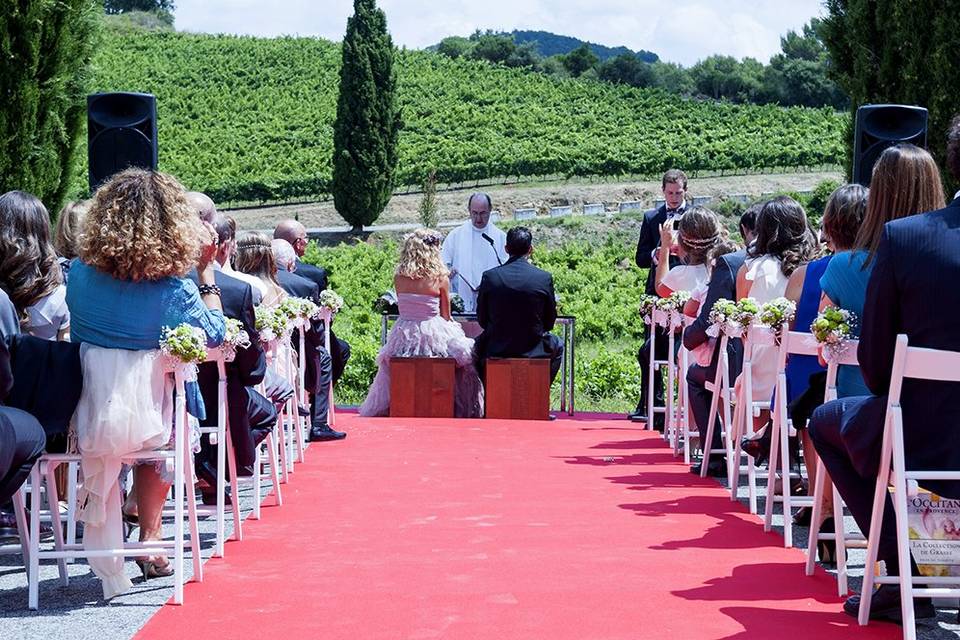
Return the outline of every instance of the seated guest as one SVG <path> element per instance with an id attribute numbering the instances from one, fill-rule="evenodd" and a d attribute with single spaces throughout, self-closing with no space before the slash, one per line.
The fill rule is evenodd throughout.
<path id="1" fill-rule="evenodd" d="M 244 232 L 237 239 L 237 251 L 234 266 L 237 271 L 255 277 L 259 280 L 262 294 L 262 304 L 266 306 L 274 306 L 283 301 L 287 296 L 277 280 L 276 276 L 277 268 L 270 241 L 265 234 L 255 232 Z"/>
<path id="2" fill-rule="evenodd" d="M 826 369 L 815 356 L 790 355 L 785 368 L 787 391 L 788 412 L 794 426 L 801 434 L 805 464 L 812 494 L 818 459 L 808 436 L 806 425 L 812 411 L 824 401 Z M 827 203 L 822 220 L 821 236 L 832 254 L 850 248 L 861 222 L 866 201 L 866 189 L 858 184 L 842 186 L 833 193 Z M 796 304 L 796 312 L 790 330 L 807 334 L 819 311 L 822 292 L 820 286 L 822 276 L 834 259 L 830 254 L 797 268 L 789 279 L 785 296 Z M 832 492 L 825 492 L 822 515 L 821 531 L 833 533 L 832 506 Z M 769 452 L 769 438 L 747 442 L 744 450 L 747 454 L 765 458 Z M 836 544 L 830 541 L 819 542 L 817 549 L 821 562 L 833 562 Z M 807 527 L 812 511 L 805 506 L 793 517 L 796 523 Z"/>
<path id="3" fill-rule="evenodd" d="M 24 411 L 2 405 L 13 384 L 9 353 L 5 341 L 0 338 L 0 505 L 6 505 L 28 477 L 35 462 L 44 451 L 46 440 L 44 430 L 36 418 Z M 0 314 L 8 311 L 2 308 L 11 304 L 5 297 L 0 302 Z"/>
<path id="4" fill-rule="evenodd" d="M 11 191 L 0 196 L 0 287 L 5 290 L 16 307 L 23 332 L 48 340 L 64 339 L 69 331 L 70 316 L 65 299 L 66 290 L 63 284 L 63 275 L 50 239 L 49 215 L 42 202 L 33 195 L 20 191 Z"/>
<path id="5" fill-rule="evenodd" d="M 805 211 L 799 203 L 787 196 L 779 196 L 764 204 L 757 217 L 757 239 L 747 250 L 747 259 L 739 271 L 737 278 L 737 299 L 751 297 L 760 305 L 784 296 L 789 278 L 797 268 L 815 258 L 819 252 L 819 244 L 810 228 Z M 751 346 L 749 335 L 744 346 L 745 354 L 751 357 L 752 385 L 752 397 L 745 400 L 756 402 L 768 402 L 772 395 L 776 378 L 778 346 L 771 344 Z M 766 423 L 769 417 L 769 411 L 762 411 L 755 421 L 757 425 Z M 742 373 L 736 384 L 737 390 L 742 382 Z"/>
<path id="6" fill-rule="evenodd" d="M 900 188 L 884 202 L 894 205 L 887 213 L 911 212 L 911 203 L 935 203 L 941 208 L 885 223 L 872 243 L 862 243 L 867 255 L 863 262 L 872 268 L 864 298 L 858 357 L 861 372 L 871 395 L 841 398 L 816 409 L 809 425 L 810 436 L 818 454 L 862 531 L 869 536 L 873 501 L 880 456 L 895 345 L 898 334 L 906 334 L 911 346 L 960 352 L 960 336 L 955 318 L 960 311 L 960 288 L 944 285 L 960 280 L 960 196 L 943 208 L 943 190 L 938 172 L 927 170 L 923 151 L 902 148 L 891 153 L 901 157 L 895 166 L 911 168 L 912 180 L 890 180 Z M 960 448 L 948 445 L 947 430 L 960 421 L 960 384 L 908 379 L 903 382 L 900 401 L 903 424 L 904 456 L 907 470 L 960 470 Z M 890 497 L 886 497 L 877 557 L 885 563 L 888 575 L 899 575 L 894 513 Z M 900 586 L 882 584 L 871 595 L 871 619 L 901 619 Z M 951 125 L 947 152 L 948 166 L 955 179 L 960 180 L 960 117 Z M 960 498 L 960 483 L 953 481 L 923 481 L 924 487 L 946 498 Z M 934 616 L 934 607 L 928 598 L 915 598 L 914 609 L 917 620 Z M 875 165 L 868 205 L 868 218 L 878 193 L 877 174 L 891 169 L 888 163 Z M 857 617 L 861 595 L 849 596 L 843 607 L 847 614 Z M 864 237 L 874 238 L 864 221 Z M 911 556 L 911 568 L 916 576 L 918 568 Z"/>
<path id="7" fill-rule="evenodd" d="M 563 346 L 559 338 L 548 332 L 554 327 L 557 314 L 556 300 L 552 275 L 532 265 L 528 259 L 533 252 L 532 235 L 526 227 L 515 227 L 507 233 L 506 249 L 510 257 L 505 265 L 484 272 L 478 292 L 477 317 L 483 331 L 476 340 L 475 355 L 478 370 L 482 378 L 485 358 L 550 358 L 551 381 L 555 378 L 561 366 Z"/>
<path id="8" fill-rule="evenodd" d="M 708 259 L 712 250 L 723 238 L 724 232 L 717 216 L 710 210 L 703 207 L 693 207 L 686 210 L 678 220 L 676 230 L 669 224 L 662 225 L 660 231 L 661 239 L 655 279 L 656 294 L 661 297 L 668 297 L 676 291 L 692 292 L 708 281 Z M 676 255 L 681 263 L 671 267 L 670 255 Z"/>
<path id="9" fill-rule="evenodd" d="M 316 283 L 320 293 L 328 288 L 328 274 L 324 269 L 301 260 L 305 253 L 308 243 L 306 230 L 302 224 L 295 220 L 289 219 L 280 222 L 275 229 L 274 238 L 287 240 L 293 247 L 298 257 L 295 272 L 300 276 L 308 279 Z M 330 355 L 332 359 L 332 372 L 334 383 L 338 381 L 342 375 L 350 355 L 350 347 L 345 341 L 337 338 L 331 326 Z"/>
<path id="10" fill-rule="evenodd" d="M 360 408 L 360 414 L 366 416 L 382 416 L 390 414 L 390 358 L 397 357 L 453 358 L 456 362 L 456 377 L 454 395 L 454 413 L 456 417 L 481 417 L 483 413 L 483 393 L 481 384 L 473 363 L 473 340 L 466 337 L 460 324 L 451 319 L 449 295 L 449 273 L 441 257 L 441 236 L 435 231 L 428 229 L 418 229 L 406 237 L 394 278 L 400 314 L 378 356 L 378 371 L 366 398 Z"/>
<path id="11" fill-rule="evenodd" d="M 710 339 L 706 331 L 711 325 L 709 317 L 715 303 L 720 299 L 736 299 L 736 277 L 745 260 L 746 251 L 742 249 L 717 257 L 712 268 L 704 301 L 699 307 L 697 317 L 683 332 L 684 347 L 693 351 L 709 343 Z M 701 447 L 706 450 L 706 436 L 712 393 L 706 389 L 706 383 L 715 379 L 720 352 L 720 341 L 716 340 L 713 356 L 708 366 L 692 364 L 686 374 L 689 393 L 691 412 L 700 435 Z M 735 380 L 740 373 L 742 358 L 742 342 L 738 339 L 729 339 L 727 345 L 727 353 L 730 381 Z M 742 215 L 740 223 L 741 234 L 746 241 L 753 238 L 756 214 L 761 205 L 753 205 Z M 714 454 L 708 463 L 708 474 L 718 476 L 725 474 L 722 456 Z M 722 449 L 720 414 L 718 410 L 710 449 Z M 700 474 L 700 464 L 691 466 L 691 473 Z"/>
<path id="12" fill-rule="evenodd" d="M 325 329 L 322 320 L 313 320 L 311 328 L 304 334 L 304 341 L 307 352 L 305 356 L 305 385 L 310 397 L 311 428 L 308 439 L 312 442 L 343 439 L 347 434 L 332 429 L 328 424 L 329 404 L 329 389 L 332 379 L 332 360 L 325 347 L 324 334 Z M 277 278 L 282 288 L 291 296 L 309 299 L 319 304 L 319 288 L 317 284 L 292 272 L 296 267 L 297 262 L 294 248 L 285 240 L 275 238 L 272 242 L 273 252 L 278 265 Z M 299 349 L 299 336 L 295 330 L 293 344 L 295 349 Z"/>
<path id="13" fill-rule="evenodd" d="M 213 207 L 213 203 L 203 194 L 192 192 L 187 196 L 199 216 L 207 215 L 217 235 L 217 251 L 211 263 L 215 271 L 215 282 L 221 291 L 221 302 L 225 316 L 239 320 L 250 339 L 250 346 L 237 349 L 234 360 L 226 365 L 228 414 L 230 431 L 238 477 L 248 477 L 254 473 L 255 446 L 269 434 L 277 418 L 277 411 L 273 402 L 260 394 L 253 388 L 263 380 L 266 370 L 266 359 L 255 324 L 255 290 L 246 282 L 234 277 L 237 273 L 223 268 L 228 265 L 233 249 L 234 226 Z M 206 437 L 201 440 L 201 450 L 196 457 L 196 473 L 202 481 L 200 487 L 203 501 L 207 504 L 216 504 L 217 446 Z M 219 418 L 218 393 L 219 374 L 215 363 L 206 363 L 199 366 L 198 381 L 206 409 L 206 417 L 199 423 L 205 427 L 216 426 Z M 197 283 L 200 275 L 193 269 L 188 276 Z"/>
<path id="14" fill-rule="evenodd" d="M 71 261 L 77 257 L 77 246 L 80 227 L 89 205 L 87 201 L 80 202 L 68 202 L 59 212 L 54 230 L 53 244 L 58 256 L 58 261 L 62 270 L 65 285 L 68 277 Z"/>
<path id="15" fill-rule="evenodd" d="M 79 518 L 85 523 L 84 544 L 86 549 L 116 548 L 122 543 L 119 480 L 122 456 L 133 452 L 161 447 L 170 441 L 173 409 L 169 377 L 164 374 L 162 359 L 156 357 L 162 329 L 186 323 L 204 330 L 210 348 L 223 343 L 225 323 L 211 259 L 216 251 L 216 236 L 193 212 L 182 186 L 168 174 L 129 168 L 113 177 L 97 191 L 82 228 L 78 260 L 72 265 L 67 297 L 72 319 L 72 340 L 80 343 L 84 385 L 74 418 L 84 478 Z M 161 511 L 172 480 L 160 472 L 165 465 L 143 464 L 134 468 L 134 485 L 125 508 L 130 514 L 135 503 L 142 541 L 161 540 Z M 90 557 L 87 561 L 101 580 L 105 599 L 124 592 L 132 585 L 124 573 L 122 559 Z M 137 559 L 145 578 L 173 573 L 165 556 L 156 554 Z M 196 266 L 200 287 L 184 276 Z"/>
<path id="16" fill-rule="evenodd" d="M 214 203 L 207 195 L 200 192 L 189 192 L 188 197 L 201 219 L 214 227 L 218 237 L 218 247 L 214 267 L 218 272 L 222 272 L 234 279 L 240 280 L 251 286 L 254 306 L 259 305 L 262 299 L 262 282 L 256 277 L 235 270 L 232 265 L 236 252 L 236 221 L 231 217 L 222 215 L 217 211 Z"/>
<path id="17" fill-rule="evenodd" d="M 864 314 L 864 298 L 873 265 L 868 258 L 878 245 L 884 226 L 888 221 L 943 207 L 942 195 L 920 186 L 931 184 L 932 176 L 939 173 L 935 162 L 928 152 L 913 145 L 901 144 L 884 150 L 873 169 L 870 189 L 862 224 L 858 226 L 854 241 L 840 249 L 821 279 L 824 294 L 821 307 L 835 306 L 853 312 L 860 321 Z M 837 389 L 839 397 L 868 395 L 869 391 L 857 367 L 845 365 L 838 370 Z M 859 325 L 854 325 L 854 334 L 859 337 Z"/>

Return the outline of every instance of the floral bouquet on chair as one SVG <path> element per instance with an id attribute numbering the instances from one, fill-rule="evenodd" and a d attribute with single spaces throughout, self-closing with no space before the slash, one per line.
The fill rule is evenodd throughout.
<path id="1" fill-rule="evenodd" d="M 248 333 L 244 330 L 243 325 L 240 321 L 232 318 L 226 318 L 226 330 L 224 342 L 221 348 L 223 352 L 225 362 L 231 362 L 235 359 L 237 349 L 243 348 L 247 348 L 252 344 Z"/>
<path id="2" fill-rule="evenodd" d="M 668 327 L 673 331 L 679 329 L 682 323 L 683 309 L 686 303 L 691 297 L 690 291 L 674 291 L 671 295 L 665 298 L 661 298 L 657 303 L 657 308 L 664 313 L 659 316 L 658 324 L 664 327 Z"/>
<path id="3" fill-rule="evenodd" d="M 784 328 L 795 317 L 796 311 L 796 304 L 792 301 L 784 297 L 780 297 L 764 304 L 761 308 L 757 319 L 760 324 L 773 330 L 775 342 L 779 345 Z"/>
<path id="4" fill-rule="evenodd" d="M 657 306 L 659 299 L 657 296 L 649 295 L 642 295 L 639 304 L 639 313 L 642 319 L 645 324 L 651 324 L 653 321 L 653 316 Z"/>
<path id="5" fill-rule="evenodd" d="M 716 300 L 708 316 L 711 326 L 706 329 L 707 335 L 714 339 L 719 338 L 720 334 L 724 333 L 732 337 L 740 337 L 742 334 L 742 328 L 736 323 L 734 319 L 737 313 L 737 303 L 731 300 L 723 298 Z"/>
<path id="6" fill-rule="evenodd" d="M 816 340 L 820 344 L 823 357 L 828 363 L 839 360 L 847 349 L 857 320 L 856 315 L 849 311 L 835 307 L 827 307 L 818 315 L 811 325 L 810 330 Z"/>
<path id="7" fill-rule="evenodd" d="M 166 327 L 162 328 L 159 348 L 166 365 L 169 369 L 180 370 L 187 381 L 196 380 L 197 365 L 207 360 L 206 335 L 202 329 L 183 323 L 174 328 Z"/>
<path id="8" fill-rule="evenodd" d="M 256 327 L 260 335 L 261 342 L 269 344 L 277 341 L 289 335 L 293 331 L 292 323 L 287 311 L 283 310 L 280 306 L 261 306 L 255 308 Z"/>
<path id="9" fill-rule="evenodd" d="M 740 300 L 736 303 L 736 309 L 733 313 L 731 319 L 734 324 L 739 327 L 740 333 L 740 337 L 745 337 L 760 312 L 760 305 L 752 298 L 747 297 Z"/>
<path id="10" fill-rule="evenodd" d="M 335 314 L 344 306 L 344 299 L 331 289 L 328 288 L 321 292 L 319 298 L 319 303 L 321 310 L 329 310 L 331 315 Z"/>

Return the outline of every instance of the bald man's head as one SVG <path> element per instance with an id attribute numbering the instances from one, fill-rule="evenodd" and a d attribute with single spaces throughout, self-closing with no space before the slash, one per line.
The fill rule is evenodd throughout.
<path id="1" fill-rule="evenodd" d="M 274 238 L 285 240 L 292 245 L 298 257 L 303 256 L 307 246 L 307 236 L 305 227 L 299 221 L 292 219 L 288 219 L 280 222 L 276 227 L 274 233 Z"/>
<path id="2" fill-rule="evenodd" d="M 192 191 L 187 193 L 187 197 L 192 206 L 202 220 L 209 223 L 213 223 L 217 212 L 214 202 L 205 194 L 200 192 Z"/>

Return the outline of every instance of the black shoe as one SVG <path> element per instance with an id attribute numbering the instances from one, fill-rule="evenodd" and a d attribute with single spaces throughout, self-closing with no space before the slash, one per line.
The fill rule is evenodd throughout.
<path id="1" fill-rule="evenodd" d="M 763 434 L 758 437 L 744 437 L 741 441 L 741 450 L 746 454 L 754 458 L 754 465 L 761 465 L 769 458 L 770 448 L 770 434 L 772 430 L 768 425 Z"/>
<path id="2" fill-rule="evenodd" d="M 202 461 L 195 461 L 195 473 L 198 479 L 203 481 L 210 486 L 215 487 L 217 484 L 217 473 L 216 468 L 208 461 L 204 460 Z"/>
<path id="3" fill-rule="evenodd" d="M 792 519 L 794 525 L 806 527 L 810 526 L 812 515 L 812 507 L 802 507 L 796 511 Z"/>
<path id="4" fill-rule="evenodd" d="M 883 584 L 876 589 L 871 597 L 870 620 L 886 620 L 900 623 L 902 620 L 900 591 L 898 585 L 888 584 Z M 914 619 L 924 619 L 936 617 L 936 610 L 929 598 L 914 598 Z M 848 597 L 843 606 L 844 612 L 853 617 L 858 617 L 861 596 L 858 594 Z"/>
<path id="5" fill-rule="evenodd" d="M 311 428 L 308 439 L 311 442 L 335 440 L 340 440 L 346 438 L 346 433 L 335 431 L 327 425 L 312 426 Z"/>
<path id="6" fill-rule="evenodd" d="M 208 491 L 201 489 L 201 499 L 203 504 L 209 506 L 216 506 L 217 502 L 217 496 L 215 490 L 211 491 Z M 231 494 L 229 488 L 226 488 L 224 492 L 224 505 L 229 507 L 231 504 Z"/>
<path id="7" fill-rule="evenodd" d="M 311 415 L 309 407 L 302 404 L 298 403 L 297 408 L 299 416 L 304 417 L 308 417 Z"/>
<path id="8" fill-rule="evenodd" d="M 707 475 L 711 477 L 725 477 L 727 471 L 723 462 L 721 461 L 710 461 L 707 466 Z M 690 473 L 699 476 L 701 472 L 701 463 L 695 463 L 690 468 Z"/>
<path id="9" fill-rule="evenodd" d="M 835 540 L 817 540 L 817 559 L 823 564 L 835 565 L 837 561 L 836 555 L 837 553 Z M 828 517 L 821 522 L 820 533 L 826 534 L 835 533 L 835 522 L 832 517 Z"/>
<path id="10" fill-rule="evenodd" d="M 627 419 L 634 422 L 646 422 L 647 418 L 645 408 L 639 406 L 632 412 L 627 414 Z"/>

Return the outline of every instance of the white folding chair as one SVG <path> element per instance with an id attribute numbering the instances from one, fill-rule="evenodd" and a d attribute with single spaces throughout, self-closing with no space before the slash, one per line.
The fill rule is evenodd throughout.
<path id="1" fill-rule="evenodd" d="M 215 506 L 198 505 L 197 510 L 200 515 L 214 514 L 216 526 L 216 540 L 213 556 L 223 558 L 225 538 L 225 514 L 226 508 L 224 495 L 226 486 L 226 473 L 229 469 L 231 492 L 230 498 L 233 517 L 235 540 L 242 540 L 242 520 L 239 497 L 239 483 L 237 475 L 236 461 L 230 429 L 225 358 L 222 349 L 209 349 L 207 363 L 215 363 L 218 371 L 218 421 L 215 427 L 201 427 L 200 431 L 211 439 L 211 444 L 217 444 L 217 484 L 215 488 L 217 497 Z"/>
<path id="2" fill-rule="evenodd" d="M 732 393 L 733 389 L 729 373 L 729 359 L 728 350 L 729 336 L 724 332 L 720 337 L 718 362 L 713 382 L 706 381 L 705 387 L 712 395 L 705 438 L 705 442 L 701 442 L 701 449 L 703 453 L 700 473 L 701 477 L 706 477 L 711 455 L 720 453 L 724 454 L 727 466 L 728 483 L 732 486 L 734 474 L 733 459 L 733 445 L 732 441 L 733 423 L 731 416 Z M 712 449 L 712 444 L 715 425 L 722 401 L 723 449 Z"/>
<path id="3" fill-rule="evenodd" d="M 187 430 L 189 429 L 186 408 L 183 371 L 179 367 L 172 372 L 175 380 L 174 447 L 169 449 L 137 452 L 123 457 L 125 464 L 161 460 L 172 460 L 174 468 L 174 540 L 128 543 L 119 548 L 86 551 L 81 544 L 67 544 L 62 537 L 62 530 L 57 522 L 53 528 L 55 539 L 54 550 L 44 550 L 40 548 L 39 531 L 43 480 L 46 479 L 46 496 L 51 505 L 56 505 L 58 498 L 56 484 L 53 477 L 53 469 L 59 464 L 80 461 L 80 456 L 72 454 L 54 454 L 43 457 L 31 471 L 31 490 L 34 494 L 29 513 L 30 523 L 23 523 L 22 530 L 28 531 L 27 573 L 28 577 L 28 607 L 35 611 L 39 605 L 39 563 L 45 559 L 56 559 L 60 565 L 62 585 L 69 582 L 62 562 L 69 558 L 112 557 L 131 557 L 143 555 L 144 551 L 173 548 L 174 588 L 173 602 L 182 605 L 183 599 L 185 542 L 183 533 L 184 519 L 189 528 L 189 546 L 193 561 L 194 579 L 200 583 L 203 578 L 196 504 L 193 488 L 193 456 L 188 446 Z M 186 511 L 183 505 L 186 490 Z M 116 504 L 107 508 L 121 508 Z"/>
<path id="4" fill-rule="evenodd" d="M 656 376 L 661 375 L 660 371 L 662 367 L 667 367 L 669 364 L 669 360 L 661 360 L 656 358 L 656 343 L 657 323 L 655 317 L 659 312 L 655 311 L 651 313 L 650 321 L 647 325 L 649 329 L 649 342 L 650 346 L 648 364 L 647 409 L 647 422 L 645 426 L 646 431 L 654 428 L 655 414 L 664 414 L 666 423 L 666 418 L 667 408 L 665 403 L 663 406 L 656 406 L 655 401 L 655 382 Z"/>
<path id="5" fill-rule="evenodd" d="M 280 459 L 281 441 L 278 432 L 282 428 L 279 415 L 268 436 L 255 448 L 254 471 L 251 479 L 254 495 L 254 500 L 251 518 L 257 520 L 261 519 L 262 497 L 262 486 L 264 478 L 268 474 L 274 490 L 274 504 L 278 506 L 282 505 L 281 478 L 281 470 L 283 466 Z M 276 352 L 276 341 L 264 344 L 268 367 L 274 359 Z M 257 391 L 262 395 L 269 398 L 266 392 L 265 383 L 261 382 L 257 387 Z M 269 467 L 268 472 L 263 469 L 265 465 Z"/>
<path id="6" fill-rule="evenodd" d="M 897 338 L 889 389 L 880 460 L 867 545 L 867 555 L 858 620 L 861 625 L 868 624 L 873 584 L 899 584 L 900 589 L 903 632 L 905 640 L 916 640 L 913 597 L 952 598 L 960 597 L 960 577 L 911 576 L 907 505 L 907 498 L 917 495 L 919 481 L 946 480 L 960 481 L 960 471 L 906 470 L 903 434 L 903 420 L 900 397 L 904 379 L 912 379 L 960 383 L 960 353 L 908 346 L 908 336 L 901 334 Z M 886 497 L 892 484 L 892 500 L 895 513 L 899 576 L 876 577 L 872 569 L 877 563 L 880 533 Z M 917 584 L 929 586 L 917 588 Z"/>
<path id="7" fill-rule="evenodd" d="M 757 481 L 756 466 L 752 457 L 747 456 L 746 465 L 741 467 L 741 460 L 744 455 L 741 448 L 741 438 L 754 435 L 753 418 L 762 411 L 771 409 L 769 400 L 753 401 L 752 369 L 753 345 L 765 339 L 763 334 L 770 335 L 770 331 L 767 327 L 754 326 L 749 328 L 749 336 L 744 346 L 744 356 L 741 377 L 740 393 L 737 397 L 732 433 L 733 447 L 732 471 L 730 489 L 732 502 L 738 500 L 740 480 L 743 475 L 747 475 L 748 504 L 751 514 L 757 514 Z"/>
<path id="8" fill-rule="evenodd" d="M 848 575 L 846 553 L 848 547 L 865 547 L 866 541 L 864 537 L 856 533 L 847 534 L 845 528 L 843 500 L 835 486 L 827 477 L 824 465 L 819 461 L 815 476 L 811 523 L 809 531 L 805 573 L 809 576 L 814 574 L 816 555 L 816 546 L 819 541 L 835 541 L 838 585 L 838 594 L 842 597 L 848 594 Z M 825 403 L 838 398 L 836 383 L 839 366 L 847 365 L 858 366 L 857 353 L 858 341 L 852 340 L 847 343 L 847 349 L 836 358 L 828 362 L 825 396 Z M 824 496 L 829 486 L 833 496 L 833 517 L 835 525 L 835 533 L 822 533 L 820 529 Z"/>
<path id="9" fill-rule="evenodd" d="M 324 323 L 324 343 L 326 351 L 332 359 L 331 342 L 331 330 L 333 318 L 335 314 L 327 307 L 321 307 L 320 316 Z M 336 416 L 334 394 L 334 388 L 332 376 L 328 392 L 329 393 L 328 412 L 328 425 L 333 429 L 336 425 Z"/>

